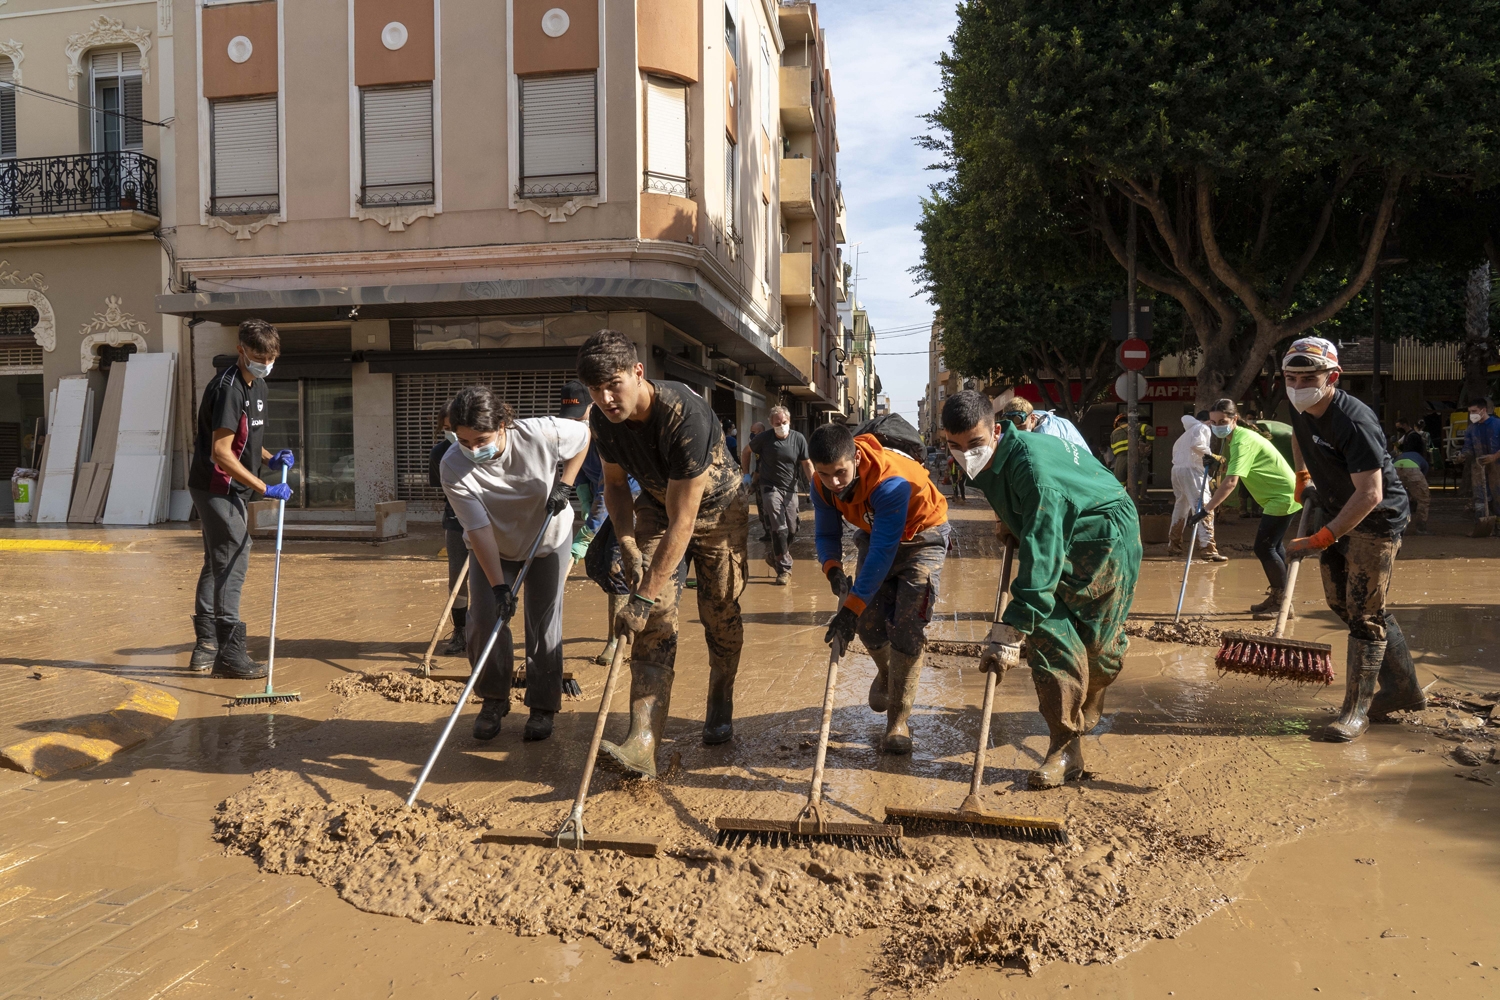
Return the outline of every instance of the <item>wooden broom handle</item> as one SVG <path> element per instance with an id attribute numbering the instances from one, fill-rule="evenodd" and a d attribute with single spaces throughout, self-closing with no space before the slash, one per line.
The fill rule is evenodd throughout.
<path id="1" fill-rule="evenodd" d="M 1300 564 L 1304 556 L 1297 556 L 1288 568 L 1283 597 L 1277 616 L 1273 637 L 1282 639 L 1288 618 Z M 1304 504 L 1298 528 L 1298 537 L 1305 536 L 1309 520 L 1310 508 Z"/>
<path id="2" fill-rule="evenodd" d="M 996 672 L 987 672 L 980 724 L 980 730 L 971 780 L 970 797 L 977 797 L 981 789 L 989 740 L 994 700 L 998 679 Z M 1009 600 L 1009 588 L 1016 544 L 1014 538 L 1005 543 L 999 586 L 997 591 L 992 624 L 1000 622 Z"/>

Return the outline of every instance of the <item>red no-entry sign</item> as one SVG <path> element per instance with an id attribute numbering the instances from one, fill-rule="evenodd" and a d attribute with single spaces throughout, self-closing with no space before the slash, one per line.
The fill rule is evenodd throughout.
<path id="1" fill-rule="evenodd" d="M 1146 367 L 1150 359 L 1150 348 L 1147 342 L 1138 338 L 1124 340 L 1119 350 L 1119 364 L 1128 371 L 1140 371 Z"/>

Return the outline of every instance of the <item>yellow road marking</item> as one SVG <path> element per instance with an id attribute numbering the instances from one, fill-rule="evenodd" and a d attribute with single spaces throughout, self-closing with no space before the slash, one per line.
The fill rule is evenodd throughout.
<path id="1" fill-rule="evenodd" d="M 103 552 L 111 551 L 115 547 L 113 543 L 76 541 L 60 539 L 13 539 L 0 539 L 0 551 L 70 551 Z"/>
<path id="2" fill-rule="evenodd" d="M 71 725 L 69 731 L 49 733 L 0 749 L 0 765 L 46 778 L 70 769 L 96 764 L 108 760 L 117 752 L 145 741 L 160 732 L 176 718 L 179 706 L 177 699 L 162 690 L 131 683 L 131 692 L 127 699 L 106 713 L 86 718 Z"/>

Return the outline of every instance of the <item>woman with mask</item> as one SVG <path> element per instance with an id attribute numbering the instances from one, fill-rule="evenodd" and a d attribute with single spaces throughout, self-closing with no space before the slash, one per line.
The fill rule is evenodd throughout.
<path id="1" fill-rule="evenodd" d="M 448 567 L 448 585 L 451 592 L 468 557 L 468 552 L 463 529 L 445 495 L 445 500 L 442 518 Z M 448 423 L 447 414 L 448 405 L 444 404 L 438 411 L 436 420 L 439 437 L 429 452 L 429 486 L 441 488 L 441 462 L 457 439 Z M 442 652 L 446 655 L 457 656 L 466 650 L 465 629 L 468 600 L 466 591 L 459 591 L 451 610 L 453 632 L 449 642 Z"/>
<path id="2" fill-rule="evenodd" d="M 1323 585 L 1328 605 L 1349 627 L 1345 698 L 1338 718 L 1322 732 L 1321 739 L 1338 742 L 1353 741 L 1365 733 L 1370 718 L 1425 707 L 1426 701 L 1401 629 L 1384 602 L 1408 517 L 1408 498 L 1386 448 L 1384 433 L 1373 410 L 1336 386 L 1341 373 L 1336 346 L 1322 338 L 1308 337 L 1293 342 L 1282 362 L 1287 394 L 1295 412 L 1292 417 L 1298 501 L 1321 513 L 1326 523 L 1312 535 L 1293 539 L 1287 546 L 1288 557 L 1319 552 Z"/>
<path id="3" fill-rule="evenodd" d="M 472 732 L 477 740 L 491 740 L 499 733 L 503 716 L 509 713 L 514 652 L 509 621 L 518 604 L 512 585 L 538 532 L 546 528 L 525 583 L 524 605 L 527 670 L 526 703 L 531 713 L 523 731 L 525 740 L 545 740 L 552 732 L 554 715 L 560 708 L 563 673 L 561 610 L 572 536 L 572 518 L 555 516 L 570 508 L 569 494 L 583 464 L 590 440 L 587 424 L 551 417 L 516 420 L 510 407 L 487 387 L 469 387 L 459 392 L 448 407 L 448 420 L 457 441 L 441 461 L 443 488 L 464 531 L 470 554 L 467 645 L 471 667 L 483 671 L 474 691 L 484 700 Z M 488 663 L 476 663 L 499 617 L 507 621 Z"/>
<path id="4" fill-rule="evenodd" d="M 1287 571 L 1284 537 L 1293 517 L 1302 508 L 1295 498 L 1296 479 L 1291 467 L 1269 439 L 1250 428 L 1240 425 L 1235 402 L 1227 398 L 1216 401 L 1209 414 L 1209 429 L 1214 437 L 1224 442 L 1227 459 L 1225 472 L 1219 486 L 1202 510 L 1188 517 L 1187 530 L 1191 531 L 1197 522 L 1209 516 L 1242 485 L 1263 511 L 1253 547 L 1270 584 L 1267 598 L 1249 609 L 1258 618 L 1274 618 L 1278 613 L 1285 590 Z"/>

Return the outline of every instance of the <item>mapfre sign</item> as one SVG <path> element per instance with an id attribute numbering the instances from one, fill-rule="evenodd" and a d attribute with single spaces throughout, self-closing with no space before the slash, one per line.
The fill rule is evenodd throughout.
<path id="1" fill-rule="evenodd" d="M 1147 392 L 1141 396 L 1140 402 L 1193 402 L 1196 394 L 1196 378 L 1161 377 L 1147 379 Z M 1052 408 L 1060 397 L 1058 385 L 1052 382 L 1047 382 L 1048 398 L 1045 402 L 1035 383 L 1027 383 L 1016 387 L 1016 394 L 1035 404 Z M 1081 395 L 1082 383 L 1074 380 L 1070 387 L 1072 400 L 1077 403 Z M 1117 397 L 1111 385 L 1107 402 L 1124 402 L 1123 398 Z"/>

